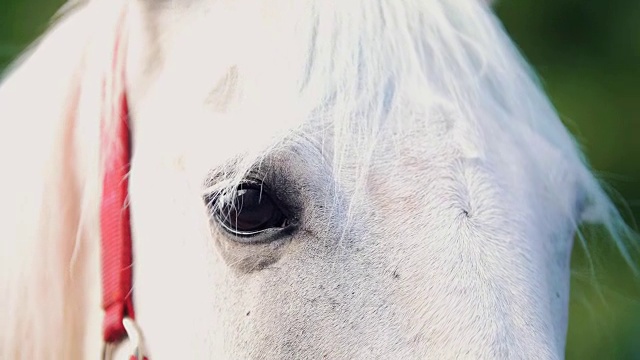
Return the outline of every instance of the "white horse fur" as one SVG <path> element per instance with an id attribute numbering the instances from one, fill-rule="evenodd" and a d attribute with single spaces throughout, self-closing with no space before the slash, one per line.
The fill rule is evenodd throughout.
<path id="1" fill-rule="evenodd" d="M 97 358 L 101 350 L 100 275 L 98 217 L 102 168 L 98 149 L 102 78 L 112 55 L 114 37 L 127 36 L 126 86 L 131 106 L 134 150 L 130 183 L 134 244 L 134 301 L 150 359 L 354 359 L 556 359 L 565 356 L 571 251 L 577 226 L 586 221 L 604 225 L 630 262 L 624 241 L 634 238 L 581 157 L 579 150 L 490 9 L 479 0 L 274 0 L 125 0 L 93 0 L 72 5 L 6 76 L 0 90 L 0 359 L 49 359 Z M 202 196 L 217 192 L 225 200 L 250 171 L 295 206 L 302 225 L 294 234 L 267 244 L 236 243 L 212 220 Z M 117 21 L 124 10 L 129 20 L 120 28 Z"/>

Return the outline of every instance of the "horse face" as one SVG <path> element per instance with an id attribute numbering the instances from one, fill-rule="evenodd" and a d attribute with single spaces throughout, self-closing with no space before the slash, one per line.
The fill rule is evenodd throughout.
<path id="1" fill-rule="evenodd" d="M 295 91 L 277 54 L 258 67 L 242 66 L 241 61 L 257 50 L 228 39 L 227 35 L 243 28 L 229 19 L 248 25 L 251 19 L 238 17 L 240 10 L 208 11 L 207 5 L 193 3 L 189 8 L 159 10 L 139 22 L 145 25 L 132 33 L 129 67 L 135 150 L 130 181 L 135 261 L 135 298 L 138 316 L 152 357 L 293 359 L 298 358 L 561 358 L 564 350 L 569 282 L 569 259 L 574 227 L 574 204 L 580 203 L 576 172 L 556 147 L 535 134 L 489 123 L 480 131 L 449 108 L 424 113 L 398 91 L 407 111 L 389 112 L 387 122 L 376 131 L 376 141 L 348 147 L 332 115 L 316 116 L 290 100 Z M 533 149 L 545 161 L 546 175 L 527 149 Z M 553 174 L 553 185 L 563 197 L 550 196 L 548 174 Z M 219 192 L 231 183 L 237 192 Z M 266 39 L 281 39 L 267 33 Z"/>

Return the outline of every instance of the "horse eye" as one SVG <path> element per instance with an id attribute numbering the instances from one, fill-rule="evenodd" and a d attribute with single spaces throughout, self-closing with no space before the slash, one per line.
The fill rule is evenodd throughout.
<path id="1" fill-rule="evenodd" d="M 288 220 L 267 190 L 261 186 L 256 184 L 242 184 L 236 193 L 236 196 L 214 212 L 214 216 L 224 229 L 234 235 L 247 237 L 257 235 L 267 230 L 272 229 L 285 228 L 288 224 Z"/>

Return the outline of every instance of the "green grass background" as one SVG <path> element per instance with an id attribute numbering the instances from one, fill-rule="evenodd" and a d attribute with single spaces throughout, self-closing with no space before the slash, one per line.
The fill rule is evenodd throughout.
<path id="1" fill-rule="evenodd" d="M 496 11 L 509 33 L 540 75 L 545 88 L 565 123 L 578 139 L 597 173 L 618 192 L 626 202 L 625 214 L 629 219 L 640 218 L 640 50 L 640 0 L 498 0 Z M 567 359 L 640 359 L 640 282 L 635 279 L 615 249 L 608 241 L 597 237 L 589 238 L 589 247 L 596 263 L 595 279 L 585 266 L 585 251 L 579 247 L 575 248 L 573 260 L 576 269 L 572 282 L 572 293 Z M 46 28 L 48 20 L 61 4 L 61 0 L 0 0 L 0 69 L 4 68 L 23 49 Z M 602 292 L 598 292 L 595 283 L 601 284 Z"/>

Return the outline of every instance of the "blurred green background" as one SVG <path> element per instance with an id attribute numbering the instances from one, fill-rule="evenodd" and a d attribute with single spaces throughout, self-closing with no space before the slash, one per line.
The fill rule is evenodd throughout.
<path id="1" fill-rule="evenodd" d="M 620 194 L 627 203 L 619 203 L 630 222 L 634 218 L 640 219 L 640 57 L 640 0 L 498 0 L 496 11 L 509 33 L 540 75 L 544 86 L 565 123 L 579 140 L 597 173 Z M 595 261 L 595 277 L 588 268 L 584 250 L 578 246 L 574 251 L 571 307 L 567 354 L 567 359 L 640 359 L 640 285 L 610 242 L 596 236 L 589 239 L 589 249 Z M 48 20 L 61 4 L 62 0 L 0 0 L 0 70 L 4 67 L 39 34 L 46 29 Z"/>

